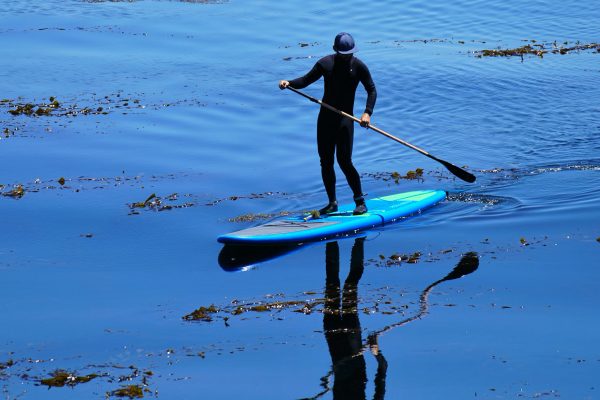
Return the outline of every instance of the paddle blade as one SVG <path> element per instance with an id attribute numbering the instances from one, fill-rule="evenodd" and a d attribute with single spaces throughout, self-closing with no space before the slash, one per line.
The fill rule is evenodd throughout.
<path id="1" fill-rule="evenodd" d="M 468 183 L 472 183 L 476 181 L 476 177 L 472 174 L 467 171 L 448 162 L 437 158 L 434 158 L 441 163 L 453 174 L 462 180 L 468 182 Z"/>

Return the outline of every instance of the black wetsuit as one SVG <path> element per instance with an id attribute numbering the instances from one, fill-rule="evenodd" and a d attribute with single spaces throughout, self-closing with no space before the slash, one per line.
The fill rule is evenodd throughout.
<path id="1" fill-rule="evenodd" d="M 290 86 L 297 89 L 304 88 L 324 76 L 324 94 L 321 101 L 352 115 L 356 90 L 358 83 L 362 83 L 368 95 L 364 112 L 371 115 L 376 101 L 376 89 L 367 66 L 355 56 L 344 59 L 335 54 L 321 58 L 305 76 L 290 81 Z M 360 177 L 352 162 L 353 135 L 354 129 L 353 121 L 321 106 L 317 126 L 317 140 L 323 181 L 330 203 L 336 200 L 335 186 L 336 182 L 334 167 L 335 154 L 337 148 L 337 161 L 344 174 L 353 193 L 355 199 L 363 198 Z"/>

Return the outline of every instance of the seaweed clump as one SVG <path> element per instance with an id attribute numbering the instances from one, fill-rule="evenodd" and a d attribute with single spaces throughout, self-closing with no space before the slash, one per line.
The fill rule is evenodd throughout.
<path id="1" fill-rule="evenodd" d="M 397 172 L 393 172 L 390 177 L 396 182 L 394 183 L 398 183 L 400 179 L 405 179 L 409 180 L 422 179 L 424 170 L 421 168 L 416 168 L 415 170 L 411 170 L 407 171 L 406 175 L 402 175 Z"/>
<path id="2" fill-rule="evenodd" d="M 5 369 L 12 367 L 15 363 L 12 359 L 10 359 L 5 362 L 0 362 L 0 371 L 2 371 Z"/>
<path id="3" fill-rule="evenodd" d="M 213 305 L 207 307 L 202 306 L 190 313 L 182 317 L 183 320 L 190 321 L 196 321 L 211 322 L 216 318 L 220 318 L 224 320 L 226 324 L 229 319 L 229 315 L 236 316 L 250 312 L 258 313 L 271 312 L 278 312 L 294 308 L 293 312 L 306 314 L 310 314 L 316 306 L 322 304 L 322 300 L 318 299 L 312 300 L 297 300 L 281 301 L 261 302 L 241 304 L 235 299 L 231 305 L 220 308 Z M 222 313 L 227 315 L 218 315 Z"/>
<path id="4" fill-rule="evenodd" d="M 109 393 L 109 395 L 122 398 L 127 397 L 131 399 L 138 398 L 144 398 L 144 389 L 139 385 L 129 385 L 120 388 Z"/>
<path id="5" fill-rule="evenodd" d="M 523 46 L 511 49 L 486 49 L 481 51 L 476 55 L 479 57 L 505 57 L 518 56 L 523 59 L 524 55 L 534 55 L 543 58 L 543 55 L 548 52 L 542 48 L 535 48 L 528 44 Z"/>
<path id="6" fill-rule="evenodd" d="M 147 197 L 145 201 L 141 202 L 136 202 L 128 204 L 128 205 L 131 210 L 130 215 L 139 214 L 139 213 L 136 209 L 140 208 L 145 209 L 156 211 L 162 211 L 169 210 L 177 208 L 187 208 L 195 205 L 194 203 L 188 202 L 180 204 L 165 204 L 166 201 L 173 202 L 178 201 L 178 194 L 174 193 L 163 198 L 158 196 L 154 192 L 151 195 Z"/>
<path id="7" fill-rule="evenodd" d="M 16 185 L 11 191 L 1 193 L 3 196 L 8 197 L 13 197 L 11 198 L 19 199 L 23 197 L 25 193 L 23 186 L 19 184 L 20 185 Z"/>
<path id="8" fill-rule="evenodd" d="M 528 44 L 518 47 L 510 49 L 485 49 L 474 53 L 478 58 L 485 57 L 509 57 L 518 56 L 523 60 L 525 55 L 537 56 L 541 58 L 548 53 L 565 55 L 569 53 L 590 50 L 596 50 L 596 52 L 600 53 L 600 43 L 594 43 L 582 44 L 579 42 L 569 46 L 569 42 L 563 42 L 561 46 L 556 41 L 549 43 L 537 43 L 536 40 L 531 40 L 532 44 Z"/>
<path id="9" fill-rule="evenodd" d="M 275 217 L 287 216 L 291 214 L 289 211 L 283 211 L 275 214 L 257 213 L 250 213 L 227 219 L 230 222 L 254 222 L 260 220 L 266 220 Z"/>
<path id="10" fill-rule="evenodd" d="M 412 180 L 423 180 L 424 170 L 423 168 L 416 168 L 415 170 L 411 170 L 407 171 L 404 175 L 396 171 L 392 172 L 385 172 L 369 173 L 364 175 L 377 179 L 385 181 L 393 180 L 397 185 L 401 179 Z"/>
<path id="11" fill-rule="evenodd" d="M 220 310 L 214 305 L 206 307 L 202 306 L 190 313 L 182 317 L 184 320 L 193 321 L 200 321 L 211 322 L 213 319 L 211 315 L 216 313 Z"/>
<path id="12" fill-rule="evenodd" d="M 378 256 L 380 259 L 377 265 L 391 267 L 389 266 L 399 265 L 403 263 L 414 264 L 418 263 L 422 255 L 422 252 L 415 252 L 411 254 L 403 254 L 395 253 L 388 257 L 382 254 Z"/>
<path id="13" fill-rule="evenodd" d="M 77 376 L 76 374 L 63 370 L 57 370 L 52 373 L 50 378 L 42 379 L 40 383 L 49 387 L 55 387 L 74 386 L 81 383 L 86 383 L 98 377 L 98 374 L 92 374 L 81 376 Z"/>
<path id="14" fill-rule="evenodd" d="M 31 103 L 13 103 L 7 99 L 3 100 L 2 103 L 6 103 L 15 108 L 8 110 L 9 113 L 14 116 L 22 115 L 31 116 L 47 116 L 51 115 L 52 111 L 61 107 L 60 103 L 55 97 L 51 96 L 48 103 L 41 103 L 37 104 Z"/>

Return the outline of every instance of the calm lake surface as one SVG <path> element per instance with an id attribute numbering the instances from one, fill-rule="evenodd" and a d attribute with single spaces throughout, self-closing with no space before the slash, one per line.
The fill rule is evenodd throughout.
<path id="1" fill-rule="evenodd" d="M 442 0 L 365 3 L 203 1 L 18 1 L 2 2 L 0 9 L 0 399 L 102 399 L 128 395 L 167 399 L 366 399 L 429 399 L 600 398 L 599 242 L 600 235 L 600 51 L 581 47 L 600 42 L 600 9 L 595 1 Z M 299 77 L 331 50 L 333 39 L 339 31 L 352 32 L 377 85 L 378 99 L 371 123 L 477 175 L 474 185 L 457 180 L 438 164 L 374 132 L 356 127 L 354 160 L 370 198 L 402 191 L 434 188 L 449 191 L 448 200 L 414 218 L 362 235 L 308 245 L 266 261 L 238 268 L 220 266 L 218 235 L 264 222 L 261 216 L 315 209 L 325 205 L 315 141 L 318 107 L 297 95 L 277 88 L 278 80 Z M 477 57 L 481 50 L 525 47 L 547 51 L 543 56 Z M 341 202 L 351 201 L 351 193 L 338 169 L 338 195 Z M 423 179 L 391 179 L 423 167 Z M 366 96 L 359 86 L 354 113 L 362 112 Z M 305 91 L 320 98 L 322 80 Z M 29 103 L 43 115 L 16 112 Z M 183 319 L 197 309 L 200 321 Z"/>

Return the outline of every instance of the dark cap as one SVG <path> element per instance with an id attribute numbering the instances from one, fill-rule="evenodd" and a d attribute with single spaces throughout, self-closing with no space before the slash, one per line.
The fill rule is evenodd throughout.
<path id="1" fill-rule="evenodd" d="M 354 53 L 358 50 L 356 46 L 353 38 L 350 34 L 345 32 L 340 32 L 335 38 L 333 48 L 337 53 L 342 54 L 350 54 Z"/>

